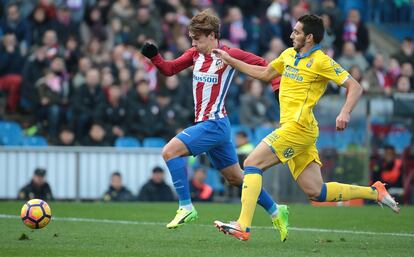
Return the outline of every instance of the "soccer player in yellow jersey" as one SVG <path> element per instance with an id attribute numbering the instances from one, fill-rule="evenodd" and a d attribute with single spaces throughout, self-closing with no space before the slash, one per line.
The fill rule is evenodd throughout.
<path id="1" fill-rule="evenodd" d="M 336 120 L 336 128 L 339 132 L 345 129 L 350 120 L 350 114 L 362 93 L 362 89 L 358 82 L 354 79 L 338 64 L 332 59 L 321 51 L 319 44 L 323 38 L 324 32 L 323 22 L 318 16 L 310 14 L 299 18 L 290 37 L 293 42 L 293 47 L 287 49 L 266 67 L 251 65 L 235 59 L 222 50 L 217 49 L 213 51 L 226 63 L 254 78 L 269 82 L 281 74 L 282 76 L 280 88 L 280 127 L 265 137 L 247 158 L 244 163 L 244 177 L 241 201 L 242 205 L 240 215 L 237 221 L 226 223 L 215 220 L 214 225 L 221 231 L 242 240 L 248 240 L 252 221 L 258 196 L 262 186 L 262 173 L 268 168 L 279 163 L 287 163 L 294 178 L 305 193 L 314 201 L 329 202 L 356 199 L 369 199 L 388 206 L 395 212 L 399 212 L 398 204 L 389 194 L 382 183 L 378 181 L 369 187 L 330 182 L 324 183 L 321 174 L 321 163 L 316 146 L 316 142 L 319 134 L 318 125 L 313 113 L 313 108 L 325 91 L 328 81 L 332 80 L 339 85 L 346 87 L 348 91 L 346 100 Z M 288 222 L 281 217 L 278 222 Z"/>

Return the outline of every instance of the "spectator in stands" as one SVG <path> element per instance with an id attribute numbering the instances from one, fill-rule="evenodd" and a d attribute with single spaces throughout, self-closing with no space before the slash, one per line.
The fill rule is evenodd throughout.
<path id="1" fill-rule="evenodd" d="M 252 37 L 252 31 L 249 31 L 250 27 L 252 26 L 247 19 L 244 19 L 243 15 L 239 7 L 235 6 L 231 6 L 228 10 L 226 17 L 221 29 L 221 38 L 229 40 L 232 44 L 235 47 L 247 50 L 248 52 L 248 47 L 252 44 L 254 40 Z"/>
<path id="2" fill-rule="evenodd" d="M 36 168 L 33 175 L 32 180 L 19 191 L 18 195 L 18 199 L 21 200 L 40 199 L 48 201 L 53 199 L 52 191 L 49 185 L 45 179 L 46 173 L 46 169 L 42 168 Z"/>
<path id="3" fill-rule="evenodd" d="M 93 122 L 86 136 L 84 136 L 81 140 L 81 145 L 86 146 L 113 146 L 114 138 L 105 131 L 103 124 L 97 122 Z"/>
<path id="4" fill-rule="evenodd" d="M 38 47 L 34 52 L 34 53 L 27 58 L 23 66 L 22 75 L 23 80 L 21 90 L 21 96 L 20 103 L 23 110 L 30 113 L 34 113 L 34 106 L 39 102 L 38 97 L 37 90 L 34 84 L 44 75 L 44 71 L 49 67 L 49 63 L 46 58 L 46 47 Z"/>
<path id="5" fill-rule="evenodd" d="M 163 128 L 163 123 L 158 121 L 161 121 L 160 114 L 160 107 L 159 107 L 154 94 L 150 92 L 148 80 L 142 80 L 137 82 L 135 86 L 135 90 L 132 90 L 130 94 L 128 95 L 129 99 L 128 99 L 130 106 L 130 112 L 128 124 L 128 134 L 141 140 L 147 137 L 157 136 Z"/>
<path id="6" fill-rule="evenodd" d="M 79 87 L 85 83 L 86 77 L 87 72 L 92 68 L 92 63 L 91 59 L 85 56 L 83 56 L 78 60 L 78 64 L 77 71 L 74 75 L 73 73 L 72 84 L 74 88 L 74 89 L 78 89 Z"/>
<path id="7" fill-rule="evenodd" d="M 401 75 L 404 76 L 408 77 L 410 81 L 411 89 L 412 90 L 414 90 L 414 66 L 409 62 L 405 62 L 401 64 Z"/>
<path id="8" fill-rule="evenodd" d="M 401 192 L 398 193 L 396 189 L 401 189 L 403 185 L 402 182 L 401 166 L 402 164 L 401 159 L 397 158 L 395 148 L 389 144 L 384 147 L 384 155 L 374 167 L 372 171 L 372 181 L 380 180 L 387 184 L 387 186 L 392 196 L 394 191 L 396 195 L 401 194 Z M 390 188 L 394 188 L 393 190 Z"/>
<path id="9" fill-rule="evenodd" d="M 414 43 L 412 38 L 410 37 L 405 37 L 401 44 L 400 49 L 397 53 L 393 54 L 393 57 L 397 59 L 400 64 L 407 62 L 411 63 L 412 66 L 414 66 Z"/>
<path id="10" fill-rule="evenodd" d="M 213 199 L 213 190 L 211 186 L 205 183 L 206 177 L 206 171 L 203 167 L 199 167 L 194 170 L 193 176 L 191 180 L 190 186 L 190 190 L 191 200 L 194 201 L 212 201 Z"/>
<path id="11" fill-rule="evenodd" d="M 21 17 L 18 4 L 13 2 L 7 5 L 6 13 L 6 17 L 4 17 L 0 23 L 0 27 L 2 34 L 15 34 L 16 48 L 20 48 L 18 52 L 25 56 L 27 53 L 27 51 L 31 45 L 31 31 L 29 22 L 23 17 Z"/>
<path id="12" fill-rule="evenodd" d="M 60 129 L 58 137 L 57 145 L 62 146 L 74 146 L 75 144 L 75 134 L 73 130 L 70 126 L 65 126 Z"/>
<path id="13" fill-rule="evenodd" d="M 160 109 L 160 121 L 163 125 L 162 124 L 162 129 L 159 136 L 163 137 L 167 141 L 174 137 L 178 129 L 183 127 L 187 125 L 188 117 L 182 117 L 181 114 L 183 109 L 178 102 L 173 102 L 171 96 L 165 91 L 161 91 L 157 93 L 156 99 L 157 103 Z"/>
<path id="14" fill-rule="evenodd" d="M 282 8 L 278 2 L 273 2 L 268 8 L 266 12 L 266 18 L 262 25 L 260 29 L 259 46 L 259 53 L 266 53 L 269 49 L 269 42 L 276 38 L 278 38 L 283 45 L 283 41 L 280 40 L 282 37 L 282 30 L 283 28 L 281 23 L 282 21 Z"/>
<path id="15" fill-rule="evenodd" d="M 336 35 L 336 39 L 335 44 L 338 50 L 343 49 L 344 42 L 351 42 L 355 44 L 356 51 L 360 52 L 364 55 L 370 43 L 368 30 L 363 22 L 362 22 L 359 11 L 358 9 L 351 9 L 348 13 L 347 19 L 344 22 L 342 26 L 340 26 L 338 31 Z M 346 67 L 342 67 L 346 69 Z"/>
<path id="16" fill-rule="evenodd" d="M 8 33 L 3 36 L 2 40 L 2 44 L 0 50 L 0 91 L 5 91 L 8 93 L 7 102 L 7 112 L 14 113 L 17 109 L 20 98 L 20 89 L 22 80 L 21 73 L 24 62 L 24 60 L 20 52 L 18 47 L 18 43 L 14 34 Z"/>
<path id="17" fill-rule="evenodd" d="M 43 36 L 46 31 L 52 28 L 52 21 L 47 17 L 46 12 L 44 9 L 39 6 L 37 7 L 36 7 L 32 13 L 29 18 L 31 35 L 32 39 L 32 44 L 35 46 L 41 46 L 42 44 Z"/>
<path id="18" fill-rule="evenodd" d="M 323 21 L 325 29 L 325 33 L 324 34 L 323 39 L 320 44 L 321 44 L 322 49 L 331 57 L 333 57 L 335 53 L 334 44 L 336 37 L 335 32 L 335 28 L 332 20 L 333 20 L 332 16 L 326 13 L 321 13 L 321 17 Z"/>
<path id="19" fill-rule="evenodd" d="M 263 93 L 263 85 L 261 81 L 253 79 L 248 78 L 246 81 L 246 94 L 241 95 L 240 102 L 240 123 L 249 127 L 254 128 L 259 125 L 263 125 L 270 124 L 270 120 L 267 116 L 266 110 L 270 105 L 269 101 L 265 97 Z"/>
<path id="20" fill-rule="evenodd" d="M 272 56 L 278 57 L 286 48 L 286 47 L 281 39 L 275 37 L 271 39 L 269 43 L 269 53 L 270 51 L 273 55 Z M 275 58 L 271 59 L 270 58 L 265 60 L 269 62 L 269 63 Z"/>
<path id="21" fill-rule="evenodd" d="M 335 30 L 342 24 L 343 20 L 342 12 L 336 5 L 336 1 L 334 0 L 322 0 L 320 6 L 314 11 L 323 18 L 324 14 L 328 15 L 331 19 L 331 27 Z"/>
<path id="22" fill-rule="evenodd" d="M 157 22 L 154 17 L 150 16 L 150 12 L 148 7 L 144 6 L 140 6 L 137 10 L 136 14 L 136 18 L 129 21 L 131 24 L 129 36 L 129 43 L 134 46 L 138 48 L 142 46 L 146 40 L 151 40 L 157 43 L 161 43 L 162 38 L 161 27 L 157 26 Z"/>
<path id="23" fill-rule="evenodd" d="M 392 84 L 391 79 L 388 77 L 384 62 L 384 57 L 381 53 L 377 53 L 374 58 L 373 64 L 372 65 L 366 72 L 364 77 L 367 81 L 369 86 L 368 91 L 372 93 L 385 93 L 388 97 L 392 92 L 391 88 Z"/>
<path id="24" fill-rule="evenodd" d="M 119 18 L 124 26 L 126 25 L 130 26 L 130 22 L 133 17 L 135 13 L 134 7 L 131 2 L 130 0 L 116 0 L 111 7 L 109 14 L 110 17 L 114 17 Z"/>
<path id="25" fill-rule="evenodd" d="M 369 65 L 367 61 L 362 54 L 356 51 L 355 46 L 353 42 L 347 42 L 343 44 L 343 46 L 342 55 L 338 58 L 338 62 L 344 69 L 348 70 L 354 65 L 358 66 L 359 67 L 361 71 L 365 72 L 365 71 Z"/>
<path id="26" fill-rule="evenodd" d="M 96 68 L 92 68 L 87 71 L 85 84 L 76 90 L 72 103 L 73 107 L 74 115 L 76 122 L 76 136 L 78 140 L 82 138 L 90 128 L 93 116 L 95 111 L 99 104 L 105 102 L 105 96 L 101 88 L 100 84 L 100 72 Z"/>
<path id="27" fill-rule="evenodd" d="M 101 67 L 103 66 L 110 61 L 110 55 L 105 46 L 98 38 L 91 38 L 86 45 L 86 47 L 84 51 L 85 55 L 91 60 L 94 66 Z"/>
<path id="28" fill-rule="evenodd" d="M 184 80 L 184 79 L 178 75 L 172 75 L 174 76 L 165 77 L 165 84 L 161 79 L 160 83 L 160 87 L 159 92 L 163 91 L 171 97 L 172 104 L 181 106 L 181 110 L 180 118 L 187 121 L 192 122 L 193 117 L 193 113 L 191 109 L 193 105 L 193 99 L 191 94 L 188 94 L 188 90 L 191 90 L 191 87 L 179 83 Z"/>
<path id="29" fill-rule="evenodd" d="M 115 201 L 133 201 L 134 197 L 130 190 L 127 188 L 122 184 L 122 180 L 121 173 L 117 171 L 113 172 L 111 176 L 111 180 L 109 188 L 105 193 L 103 197 L 104 202 Z"/>
<path id="30" fill-rule="evenodd" d="M 78 24 L 72 20 L 72 16 L 69 8 L 64 4 L 58 7 L 55 21 L 53 26 L 55 30 L 57 33 L 57 37 L 60 43 L 61 42 L 66 42 L 69 37 L 74 36 L 78 41 L 80 38 L 80 33 L 79 24 Z"/>
<path id="31" fill-rule="evenodd" d="M 391 85 L 395 85 L 399 76 L 400 76 L 401 70 L 400 64 L 399 64 L 398 60 L 394 58 L 390 58 L 389 61 L 387 71 L 387 76 L 390 81 L 390 82 Z"/>
<path id="32" fill-rule="evenodd" d="M 411 91 L 411 88 L 409 78 L 406 76 L 401 76 L 397 79 L 396 86 L 396 92 L 399 93 L 407 93 Z"/>
<path id="33" fill-rule="evenodd" d="M 69 122 L 68 111 L 68 104 L 70 91 L 69 84 L 69 77 L 67 73 L 63 59 L 59 57 L 55 57 L 52 61 L 50 66 L 50 70 L 47 71 L 44 77 L 40 78 L 35 85 L 38 91 L 39 105 L 36 112 L 38 123 L 47 125 L 48 131 L 48 135 L 52 141 L 57 139 L 60 124 Z"/>
<path id="34" fill-rule="evenodd" d="M 128 112 L 129 108 L 125 98 L 121 94 L 121 89 L 117 86 L 111 86 L 109 90 L 109 99 L 103 103 L 99 104 L 97 108 L 95 116 L 95 120 L 100 124 L 102 124 L 108 137 L 114 140 L 119 137 L 123 137 L 126 133 L 127 127 L 127 122 Z"/>
<path id="35" fill-rule="evenodd" d="M 79 43 L 75 37 L 73 36 L 69 36 L 69 37 L 66 42 L 65 42 L 62 56 L 64 59 L 67 69 L 68 73 L 72 76 L 76 73 L 78 64 L 78 62 L 82 54 L 81 51 Z"/>
<path id="36" fill-rule="evenodd" d="M 143 186 L 140 190 L 138 196 L 138 201 L 154 201 L 161 202 L 170 201 L 174 201 L 175 199 L 174 195 L 170 187 L 165 183 L 164 178 L 164 170 L 160 167 L 157 166 L 153 168 L 151 177 Z"/>
<path id="37" fill-rule="evenodd" d="M 108 37 L 108 30 L 104 23 L 104 22 L 100 8 L 97 6 L 93 6 L 86 12 L 86 16 L 83 23 L 81 24 L 80 31 L 82 39 L 82 42 L 87 43 L 90 38 L 96 38 L 100 41 L 105 41 Z"/>
<path id="38" fill-rule="evenodd" d="M 51 60 L 62 53 L 62 49 L 58 39 L 56 30 L 50 29 L 43 34 L 42 43 L 42 47 L 46 47 L 46 56 L 48 60 Z"/>
<path id="39" fill-rule="evenodd" d="M 132 84 L 132 80 L 131 71 L 126 67 L 124 67 L 119 69 L 118 78 L 119 88 L 120 86 L 122 96 L 127 96 L 133 86 Z"/>
<path id="40" fill-rule="evenodd" d="M 127 42 L 128 38 L 128 31 L 122 25 L 122 23 L 120 19 L 116 17 L 115 17 L 110 20 L 110 29 L 108 29 L 108 36 L 107 45 L 109 49 L 111 49 L 116 45 L 123 44 Z"/>
<path id="41" fill-rule="evenodd" d="M 363 76 L 363 74 L 361 70 L 357 65 L 354 65 L 350 67 L 349 72 L 350 74 L 356 81 L 360 83 L 360 84 L 363 88 L 365 92 L 368 91 L 370 86 L 366 79 Z M 340 88 L 340 90 L 345 90 L 341 88 Z M 336 85 L 335 88 L 338 88 Z"/>
<path id="42" fill-rule="evenodd" d="M 249 154 L 253 151 L 254 147 L 254 146 L 249 140 L 247 133 L 244 131 L 238 131 L 236 134 L 236 148 L 239 161 L 240 164 L 243 169 L 243 163 L 248 154 Z"/>

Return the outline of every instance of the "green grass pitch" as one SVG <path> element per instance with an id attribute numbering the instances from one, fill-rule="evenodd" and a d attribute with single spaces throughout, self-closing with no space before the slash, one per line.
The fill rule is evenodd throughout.
<path id="1" fill-rule="evenodd" d="M 18 216 L 23 202 L 0 202 L 0 256 L 92 256 L 157 256 L 164 257 L 175 256 L 192 257 L 215 256 L 233 256 L 237 257 L 250 256 L 258 257 L 269 256 L 414 256 L 414 207 L 402 206 L 400 214 L 396 215 L 390 210 L 373 205 L 361 207 L 315 207 L 308 205 L 290 205 L 290 220 L 291 228 L 288 240 L 284 243 L 280 242 L 279 235 L 271 226 L 270 219 L 264 211 L 258 206 L 255 217 L 250 241 L 242 242 L 218 232 L 212 224 L 215 219 L 227 221 L 238 216 L 240 204 L 196 204 L 200 218 L 196 221 L 175 230 L 166 230 L 165 225 L 175 214 L 176 204 L 158 203 L 151 204 L 137 203 L 123 203 L 116 204 L 92 203 L 50 202 L 53 218 L 51 222 L 46 228 L 39 230 L 31 230 L 24 226 Z M 27 240 L 22 240 L 23 233 L 27 236 Z"/>

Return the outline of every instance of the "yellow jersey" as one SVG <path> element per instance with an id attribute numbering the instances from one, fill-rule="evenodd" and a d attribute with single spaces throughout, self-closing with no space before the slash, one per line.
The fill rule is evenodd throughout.
<path id="1" fill-rule="evenodd" d="M 327 85 L 330 80 L 334 81 L 337 85 L 342 85 L 350 74 L 345 70 L 331 58 L 321 51 L 319 45 L 315 45 L 310 51 L 301 56 L 295 51 L 293 47 L 287 49 L 277 58 L 269 64 L 282 76 L 279 95 L 280 103 L 280 121 L 281 125 L 287 122 L 294 121 L 307 128 L 311 129 L 318 125 L 313 113 L 313 108 L 317 103 L 326 90 Z"/>

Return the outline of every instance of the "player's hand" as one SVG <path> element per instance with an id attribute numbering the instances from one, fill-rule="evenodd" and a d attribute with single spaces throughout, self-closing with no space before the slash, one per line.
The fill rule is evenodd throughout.
<path id="1" fill-rule="evenodd" d="M 347 126 L 350 120 L 350 114 L 346 112 L 342 112 L 337 116 L 336 121 L 336 130 L 341 131 L 343 131 Z"/>
<path id="2" fill-rule="evenodd" d="M 215 55 L 221 59 L 222 59 L 225 64 L 229 64 L 231 58 L 232 58 L 227 52 L 220 49 L 213 49 L 212 51 Z"/>
<path id="3" fill-rule="evenodd" d="M 141 51 L 141 53 L 145 56 L 150 59 L 157 55 L 158 53 L 158 47 L 151 43 L 147 42 L 142 46 Z"/>

